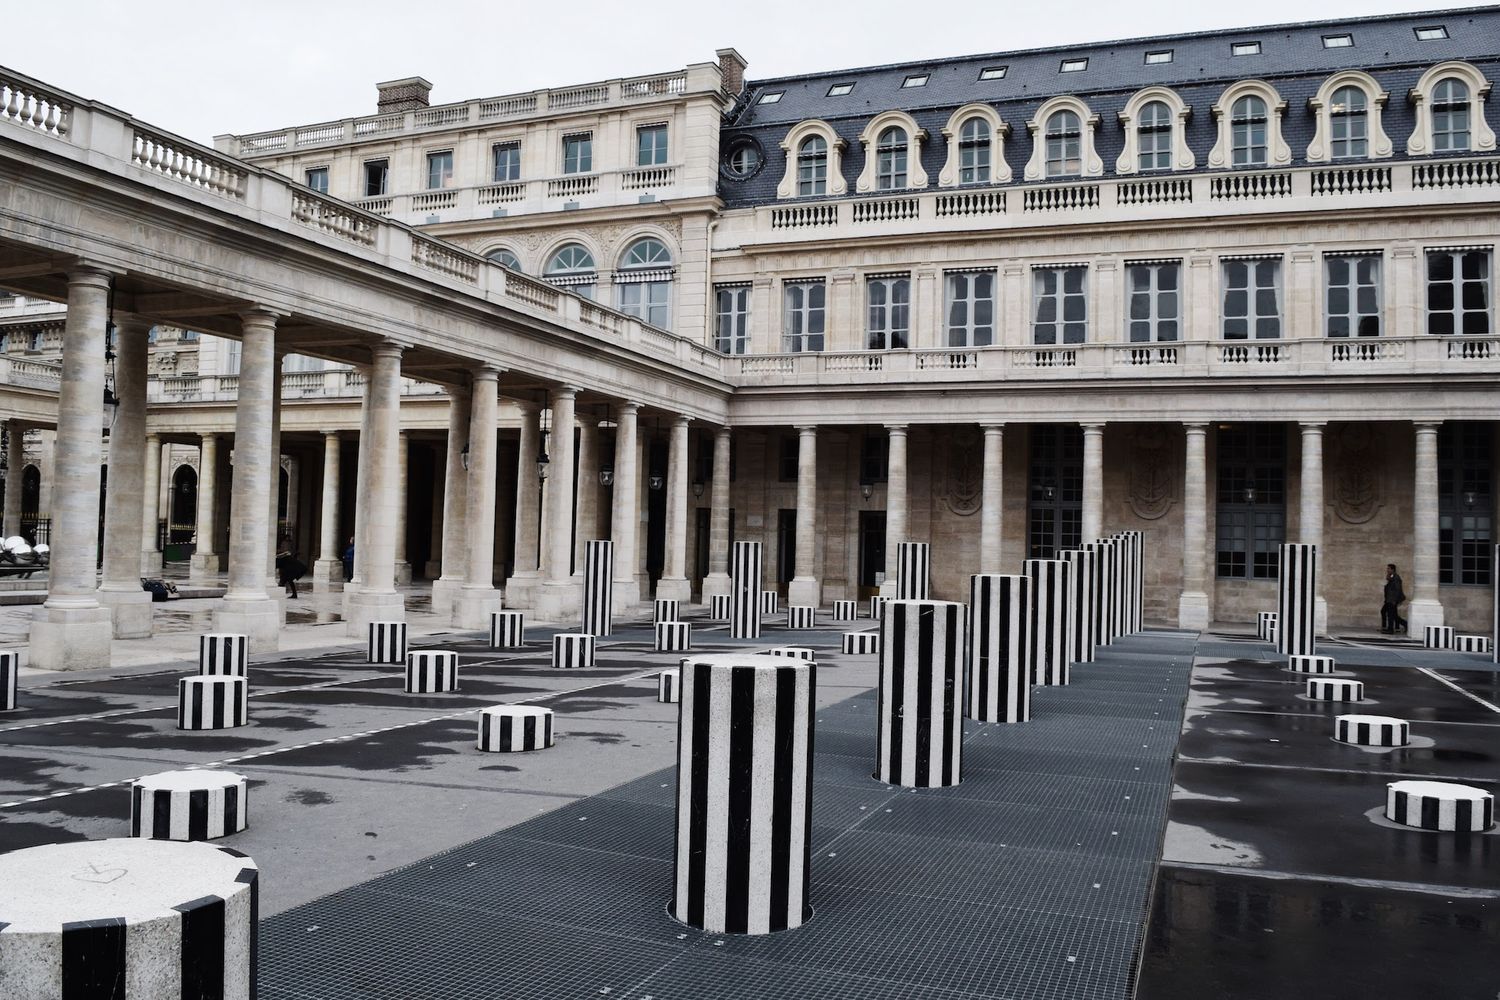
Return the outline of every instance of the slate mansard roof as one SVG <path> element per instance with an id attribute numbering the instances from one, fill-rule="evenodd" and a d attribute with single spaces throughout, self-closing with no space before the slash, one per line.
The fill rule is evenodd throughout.
<path id="1" fill-rule="evenodd" d="M 1416 122 L 1408 94 L 1428 67 L 1450 60 L 1470 61 L 1492 80 L 1500 79 L 1500 6 L 1246 28 L 1053 47 L 749 81 L 720 133 L 724 151 L 749 137 L 763 149 L 765 164 L 755 175 L 742 181 L 720 174 L 720 193 L 730 208 L 773 202 L 786 160 L 778 144 L 798 121 L 825 119 L 846 143 L 842 173 L 851 183 L 863 169 L 864 153 L 858 138 L 870 118 L 889 110 L 907 111 L 928 134 L 921 160 L 934 185 L 947 154 L 941 131 L 955 109 L 976 101 L 993 105 L 1011 130 L 1004 152 L 1019 184 L 1032 147 L 1026 125 L 1042 102 L 1059 95 L 1079 96 L 1100 116 L 1094 144 L 1109 177 L 1124 146 L 1124 134 L 1117 115 L 1136 91 L 1157 84 L 1175 89 L 1192 110 L 1186 136 L 1202 170 L 1218 135 L 1210 109 L 1227 86 L 1239 80 L 1264 79 L 1276 87 L 1287 103 L 1282 129 L 1297 165 L 1302 165 L 1315 128 L 1307 103 L 1330 74 L 1353 68 L 1370 73 L 1390 96 L 1382 117 L 1399 159 Z M 1447 39 L 1419 41 L 1416 28 L 1444 26 Z M 1260 55 L 1232 56 L 1233 43 L 1259 41 Z M 1323 36 L 1351 34 L 1352 47 L 1325 48 Z M 1060 73 L 1063 59 L 1086 59 L 1087 70 Z M 1172 50 L 1172 62 L 1146 64 L 1145 53 Z M 926 86 L 903 89 L 902 82 L 912 74 L 930 74 Z M 984 68 L 1005 66 L 1002 79 L 979 80 Z M 854 83 L 848 96 L 828 97 L 831 85 Z M 759 104 L 762 95 L 781 91 L 777 104 Z M 1486 119 L 1496 128 L 1494 102 L 1485 103 Z"/>

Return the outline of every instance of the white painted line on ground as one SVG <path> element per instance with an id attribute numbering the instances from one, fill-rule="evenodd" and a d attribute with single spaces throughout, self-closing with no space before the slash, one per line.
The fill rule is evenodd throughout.
<path id="1" fill-rule="evenodd" d="M 1419 671 L 1449 687 L 1493 712 L 1500 713 L 1500 707 L 1470 692 L 1453 682 L 1445 678 L 1426 667 L 1417 667 Z"/>

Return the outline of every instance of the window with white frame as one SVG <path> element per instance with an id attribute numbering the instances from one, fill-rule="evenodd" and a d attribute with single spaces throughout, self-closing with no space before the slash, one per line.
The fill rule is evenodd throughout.
<path id="1" fill-rule="evenodd" d="M 829 89 L 826 96 L 831 97 L 838 97 L 850 95 L 855 85 L 853 82 L 833 83 Z"/>
<path id="2" fill-rule="evenodd" d="M 1164 101 L 1151 101 L 1140 110 L 1137 128 L 1139 157 L 1139 170 L 1144 171 L 1171 169 L 1173 141 L 1173 116 L 1171 110 Z"/>
<path id="3" fill-rule="evenodd" d="M 1369 147 L 1368 140 L 1368 98 L 1363 88 L 1352 86 L 1340 87 L 1334 94 L 1330 109 L 1331 154 L 1333 158 L 1363 158 L 1367 156 Z"/>
<path id="4" fill-rule="evenodd" d="M 625 313 L 636 317 L 649 325 L 665 329 L 670 327 L 670 298 L 673 269 L 671 253 L 660 239 L 645 237 L 634 242 L 627 248 L 614 278 L 619 290 L 619 308 Z"/>
<path id="5" fill-rule="evenodd" d="M 1471 149 L 1470 109 L 1469 89 L 1465 81 L 1450 77 L 1439 81 L 1433 90 L 1432 112 L 1433 151 L 1438 152 L 1463 152 Z"/>
<path id="6" fill-rule="evenodd" d="M 826 287 L 822 280 L 808 281 L 789 281 L 784 284 L 784 349 L 791 353 L 823 351 L 826 314 Z"/>
<path id="7" fill-rule="evenodd" d="M 522 270 L 519 260 L 515 253 L 508 249 L 502 248 L 490 252 L 486 257 L 493 262 L 512 271 L 521 272 Z"/>
<path id="8" fill-rule="evenodd" d="M 1079 115 L 1073 111 L 1062 110 L 1053 113 L 1047 120 L 1045 128 L 1046 157 L 1045 170 L 1047 177 L 1079 176 L 1082 172 L 1082 123 Z"/>
<path id="9" fill-rule="evenodd" d="M 889 190 L 905 188 L 907 183 L 908 141 L 905 129 L 893 126 L 882 130 L 877 140 L 877 164 L 876 181 L 878 190 Z"/>
<path id="10" fill-rule="evenodd" d="M 1162 64 L 1168 64 L 1173 62 L 1174 54 L 1174 50 L 1170 49 L 1156 50 L 1146 52 L 1144 56 L 1144 63 L 1147 65 Z"/>
<path id="11" fill-rule="evenodd" d="M 382 196 L 388 194 L 389 162 L 387 158 L 365 161 L 363 165 L 364 181 L 364 197 L 370 197 Z"/>
<path id="12" fill-rule="evenodd" d="M 1329 338 L 1375 337 L 1381 334 L 1381 255 L 1373 253 L 1360 254 L 1330 254 L 1325 256 L 1325 333 Z"/>
<path id="13" fill-rule="evenodd" d="M 583 132 L 563 136 L 563 170 L 564 174 L 585 173 L 592 171 L 592 132 Z"/>
<path id="14" fill-rule="evenodd" d="M 827 191 L 828 159 L 828 149 L 826 140 L 821 136 L 814 135 L 806 138 L 799 145 L 797 155 L 797 192 L 800 197 L 825 195 Z"/>
<path id="15" fill-rule="evenodd" d="M 307 170 L 305 176 L 307 186 L 311 189 L 320 193 L 327 194 L 329 187 L 329 170 L 326 166 Z"/>
<path id="16" fill-rule="evenodd" d="M 1080 265 L 1033 267 L 1033 342 L 1040 345 L 1085 343 L 1086 338 L 1087 318 L 1086 268 Z"/>
<path id="17" fill-rule="evenodd" d="M 521 145 L 519 141 L 509 141 L 494 144 L 492 148 L 492 179 L 494 183 L 512 182 L 520 179 L 521 173 Z"/>
<path id="18" fill-rule="evenodd" d="M 543 270 L 543 276 L 548 282 L 565 288 L 585 298 L 594 299 L 597 282 L 597 267 L 592 253 L 580 243 L 570 243 L 561 247 L 550 256 Z"/>
<path id="19" fill-rule="evenodd" d="M 1260 54 L 1261 50 L 1261 43 L 1257 41 L 1232 43 L 1231 48 L 1231 54 L 1236 57 Z"/>
<path id="20" fill-rule="evenodd" d="M 1174 342 L 1179 341 L 1181 297 L 1180 291 L 1181 265 L 1180 261 L 1145 261 L 1126 264 L 1127 307 L 1127 340 L 1132 343 Z"/>
<path id="21" fill-rule="evenodd" d="M 1222 336 L 1226 340 L 1275 339 L 1281 336 L 1281 304 L 1280 281 L 1281 258 L 1223 260 L 1223 283 Z"/>
<path id="22" fill-rule="evenodd" d="M 434 190 L 451 187 L 453 183 L 453 168 L 454 162 L 452 149 L 427 153 L 427 189 Z"/>
<path id="23" fill-rule="evenodd" d="M 1418 40 L 1424 41 L 1446 40 L 1449 36 L 1445 26 L 1438 25 L 1436 26 L 1421 26 L 1414 28 L 1414 32 Z"/>
<path id="24" fill-rule="evenodd" d="M 1257 95 L 1246 95 L 1235 101 L 1231 111 L 1231 137 L 1232 165 L 1237 166 L 1263 166 L 1267 164 L 1268 150 L 1268 109 L 1265 101 Z"/>
<path id="25" fill-rule="evenodd" d="M 905 77 L 901 86 L 904 89 L 918 88 L 926 86 L 930 78 L 930 74 L 922 73 L 920 74 L 912 74 Z"/>
<path id="26" fill-rule="evenodd" d="M 784 91 L 776 91 L 763 94 L 759 99 L 757 103 L 761 105 L 769 105 L 779 103 L 784 95 Z"/>
<path id="27" fill-rule="evenodd" d="M 992 134 L 989 122 L 977 116 L 968 119 L 961 125 L 959 142 L 960 164 L 960 184 L 985 184 L 991 181 L 991 166 Z"/>
<path id="28" fill-rule="evenodd" d="M 1431 249 L 1427 251 L 1427 328 L 1430 335 L 1486 335 L 1491 332 L 1492 286 L 1492 249 L 1476 247 Z"/>
<path id="29" fill-rule="evenodd" d="M 947 342 L 949 347 L 982 347 L 994 344 L 995 324 L 995 273 L 991 271 L 959 271 L 946 274 Z"/>
<path id="30" fill-rule="evenodd" d="M 1008 70 L 1008 66 L 992 66 L 983 68 L 980 72 L 978 79 L 982 81 L 1000 80 L 1005 78 Z"/>
<path id="31" fill-rule="evenodd" d="M 867 348 L 871 350 L 902 349 L 909 347 L 910 315 L 910 275 L 871 276 L 866 282 L 867 316 Z"/>
<path id="32" fill-rule="evenodd" d="M 637 127 L 637 166 L 665 165 L 668 161 L 668 127 L 664 122 Z"/>
<path id="33" fill-rule="evenodd" d="M 720 353 L 729 354 L 748 354 L 749 336 L 748 324 L 751 290 L 750 285 L 722 285 L 716 287 L 715 347 Z"/>

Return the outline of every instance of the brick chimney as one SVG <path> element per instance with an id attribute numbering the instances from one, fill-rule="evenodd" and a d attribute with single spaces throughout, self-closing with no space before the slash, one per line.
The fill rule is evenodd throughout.
<path id="1" fill-rule="evenodd" d="M 377 104 L 377 114 L 396 113 L 429 107 L 429 95 L 433 84 L 421 77 L 411 77 L 377 84 L 378 97 Z"/>
<path id="2" fill-rule="evenodd" d="M 745 71 L 748 65 L 744 58 L 733 48 L 724 48 L 717 51 L 722 80 L 722 87 L 725 92 L 732 95 L 738 95 L 743 88 Z"/>

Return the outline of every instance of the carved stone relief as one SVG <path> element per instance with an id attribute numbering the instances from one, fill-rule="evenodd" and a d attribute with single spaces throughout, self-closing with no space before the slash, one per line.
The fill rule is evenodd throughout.
<path id="1" fill-rule="evenodd" d="M 963 516 L 971 515 L 979 510 L 982 502 L 983 482 L 982 439 L 977 429 L 972 427 L 953 428 L 945 435 L 939 457 L 943 464 L 942 491 L 944 502 L 953 513 Z"/>
<path id="2" fill-rule="evenodd" d="M 1160 425 L 1143 425 L 1132 429 L 1131 446 L 1129 503 L 1136 516 L 1144 520 L 1154 520 L 1163 517 L 1178 498 L 1178 471 L 1181 464 L 1178 460 L 1178 448 L 1175 439 Z"/>
<path id="3" fill-rule="evenodd" d="M 1369 426 L 1357 424 L 1342 424 L 1331 427 L 1330 440 L 1334 470 L 1331 497 L 1336 515 L 1345 523 L 1358 524 L 1370 521 L 1383 505 L 1380 456 L 1376 434 Z"/>

